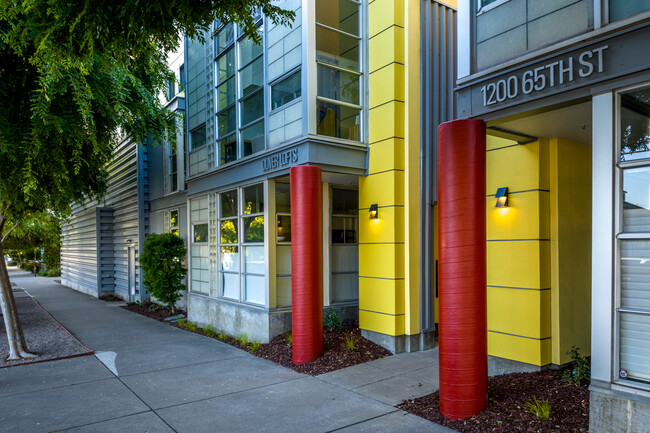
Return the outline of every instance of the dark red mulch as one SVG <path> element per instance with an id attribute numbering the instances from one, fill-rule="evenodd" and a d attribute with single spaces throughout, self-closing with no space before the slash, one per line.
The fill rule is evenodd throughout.
<path id="1" fill-rule="evenodd" d="M 324 332 L 324 352 L 322 356 L 313 362 L 301 365 L 293 365 L 292 360 L 292 350 L 287 341 L 287 333 L 275 337 L 267 344 L 261 344 L 255 352 L 251 347 L 251 340 L 246 347 L 232 337 L 226 337 L 204 332 L 201 328 L 192 331 L 185 326 L 163 320 L 166 318 L 172 316 L 171 312 L 157 304 L 146 301 L 138 304 L 129 304 L 121 308 L 123 308 L 183 329 L 220 340 L 230 345 L 247 351 L 255 355 L 272 361 L 280 365 L 298 372 L 314 376 L 392 355 L 390 351 L 362 337 L 358 326 L 351 329 L 344 328 L 339 334 L 325 327 Z M 354 350 L 348 350 L 345 343 L 346 336 L 351 336 L 355 342 Z M 176 314 L 186 314 L 184 310 L 176 309 Z"/>
<path id="2" fill-rule="evenodd" d="M 97 299 L 107 302 L 123 302 L 123 299 L 120 298 L 112 294 L 109 294 L 107 295 L 98 296 L 100 297 Z"/>
<path id="3" fill-rule="evenodd" d="M 589 392 L 586 386 L 573 385 L 562 382 L 563 371 L 551 370 L 531 373 L 515 373 L 491 377 L 488 382 L 488 407 L 481 413 L 467 420 L 451 421 L 443 417 L 439 410 L 439 392 L 411 400 L 404 401 L 398 408 L 458 431 L 469 433 L 497 432 L 504 433 L 514 432 L 539 433 L 562 432 L 587 432 L 589 423 Z M 550 420 L 543 420 L 525 410 L 525 403 L 532 400 L 534 395 L 539 401 L 547 398 L 551 407 Z"/>

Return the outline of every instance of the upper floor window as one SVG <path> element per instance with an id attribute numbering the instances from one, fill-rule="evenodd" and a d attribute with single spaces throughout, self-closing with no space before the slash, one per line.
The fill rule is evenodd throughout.
<path id="1" fill-rule="evenodd" d="M 361 102 L 362 88 L 361 45 L 361 3 L 353 0 L 316 0 L 316 50 L 317 72 L 317 134 L 359 141 L 362 110 Z"/>
<path id="2" fill-rule="evenodd" d="M 205 125 L 202 126 L 190 132 L 189 155 L 189 175 L 191 176 L 202 172 L 207 169 L 207 157 L 206 134 Z"/>
<path id="3" fill-rule="evenodd" d="M 637 0 L 633 1 L 627 0 L 609 0 L 609 21 L 611 22 L 619 20 L 645 11 L 650 10 L 650 0 Z"/>

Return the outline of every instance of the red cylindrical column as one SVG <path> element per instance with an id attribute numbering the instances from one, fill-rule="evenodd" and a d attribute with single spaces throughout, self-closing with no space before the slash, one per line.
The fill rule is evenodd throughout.
<path id="1" fill-rule="evenodd" d="M 322 354 L 323 349 L 322 253 L 321 168 L 314 166 L 294 166 L 290 170 L 291 212 L 292 237 L 291 242 L 292 278 L 292 360 L 294 364 L 300 365 L 314 360 Z"/>
<path id="2" fill-rule="evenodd" d="M 450 420 L 465 419 L 478 413 L 487 406 L 487 330 L 486 271 L 486 214 L 485 207 L 486 185 L 486 130 L 482 120 L 458 120 L 441 124 L 438 128 L 438 147 L 437 152 L 438 184 L 439 286 L 439 381 L 441 413 Z"/>

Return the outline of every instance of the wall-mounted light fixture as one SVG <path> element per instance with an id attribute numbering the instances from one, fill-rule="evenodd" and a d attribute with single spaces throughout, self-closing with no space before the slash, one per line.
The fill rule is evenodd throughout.
<path id="1" fill-rule="evenodd" d="M 495 207 L 507 207 L 508 205 L 508 188 L 506 187 L 500 187 L 497 191 L 495 196 L 496 198 L 496 203 Z"/>
<path id="2" fill-rule="evenodd" d="M 370 219 L 374 219 L 378 218 L 378 205 L 376 204 L 371 204 L 369 211 L 369 217 Z"/>

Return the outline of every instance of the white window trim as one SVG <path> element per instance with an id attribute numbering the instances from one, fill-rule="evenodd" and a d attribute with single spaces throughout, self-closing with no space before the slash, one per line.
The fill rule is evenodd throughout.
<path id="1" fill-rule="evenodd" d="M 477 15 L 480 15 L 489 11 L 509 1 L 511 0 L 498 0 L 485 6 L 481 7 L 482 0 L 476 0 L 477 2 Z"/>

